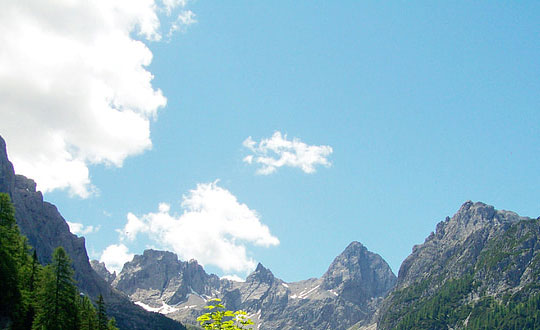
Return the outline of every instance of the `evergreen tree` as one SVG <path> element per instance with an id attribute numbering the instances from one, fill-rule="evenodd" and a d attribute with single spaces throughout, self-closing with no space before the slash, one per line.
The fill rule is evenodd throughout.
<path id="1" fill-rule="evenodd" d="M 20 309 L 21 299 L 21 293 L 19 287 L 19 269 L 16 256 L 20 245 L 20 235 L 16 223 L 14 209 L 11 203 L 9 195 L 0 192 L 0 294 L 0 321 L 7 319 L 13 320 L 16 316 L 17 311 Z"/>
<path id="2" fill-rule="evenodd" d="M 34 250 L 32 255 L 31 260 L 26 266 L 27 269 L 22 280 L 23 285 L 21 290 L 23 294 L 25 305 L 24 313 L 21 315 L 21 319 L 19 323 L 21 328 L 27 330 L 31 329 L 33 321 L 35 316 L 36 294 L 36 284 L 39 273 L 42 268 L 38 261 L 37 254 L 36 250 Z"/>
<path id="3" fill-rule="evenodd" d="M 90 299 L 85 295 L 81 294 L 80 297 L 79 309 L 80 315 L 79 313 L 80 321 L 80 330 L 92 330 L 96 329 L 98 324 L 96 310 L 93 305 Z"/>
<path id="4" fill-rule="evenodd" d="M 110 319 L 109 320 L 107 324 L 107 330 L 120 330 L 117 327 L 115 318 L 113 317 Z"/>
<path id="5" fill-rule="evenodd" d="M 108 322 L 106 313 L 104 300 L 102 295 L 100 294 L 97 301 L 96 300 L 97 306 L 97 312 L 98 326 L 98 330 L 107 330 L 107 322 Z"/>
<path id="6" fill-rule="evenodd" d="M 78 292 L 73 279 L 73 270 L 71 267 L 71 260 L 62 247 L 58 247 L 53 254 L 53 262 L 43 269 L 40 289 L 38 293 L 38 300 L 36 316 L 33 327 L 35 329 L 49 329 L 53 330 L 76 329 L 79 327 L 79 313 L 76 302 L 78 298 Z"/>

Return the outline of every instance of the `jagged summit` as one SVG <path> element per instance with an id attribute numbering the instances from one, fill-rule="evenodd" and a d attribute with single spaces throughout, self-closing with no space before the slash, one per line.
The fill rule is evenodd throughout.
<path id="1" fill-rule="evenodd" d="M 384 296 L 387 292 L 391 290 L 395 284 L 396 278 L 388 264 L 377 254 L 370 252 L 365 246 L 358 242 L 352 242 L 340 255 L 336 257 L 322 278 L 322 282 L 321 287 L 327 290 L 331 290 L 342 296 L 346 296 L 349 300 L 359 304 L 365 304 L 372 297 Z"/>
<path id="2" fill-rule="evenodd" d="M 392 329 L 397 327 L 399 322 L 403 322 L 400 327 L 422 316 L 414 313 L 423 308 L 430 310 L 433 304 L 431 298 L 444 296 L 447 302 L 451 300 L 459 302 L 458 306 L 454 307 L 440 315 L 432 316 L 441 323 L 430 328 L 462 328 L 468 321 L 467 315 L 475 315 L 475 312 L 457 311 L 458 307 L 474 309 L 476 303 L 484 298 L 495 299 L 508 299 L 514 294 L 519 294 L 518 301 L 537 291 L 540 271 L 540 229 L 538 221 L 504 210 L 496 210 L 493 206 L 478 202 L 466 201 L 454 215 L 437 224 L 436 231 L 429 236 L 422 245 L 416 245 L 400 267 L 397 284 L 393 292 L 385 300 L 381 308 L 379 323 L 379 329 Z M 427 320 L 424 326 L 429 326 L 431 321 Z M 455 309 L 457 314 L 452 315 Z"/>
<path id="3" fill-rule="evenodd" d="M 262 282 L 269 283 L 273 282 L 275 278 L 273 274 L 270 270 L 265 267 L 259 262 L 254 272 L 253 272 L 246 278 L 246 282 Z"/>
<path id="4" fill-rule="evenodd" d="M 91 266 L 97 274 L 101 276 L 107 283 L 111 284 L 114 280 L 116 277 L 116 272 L 111 273 L 106 267 L 105 263 L 97 261 L 98 260 L 91 260 L 90 262 Z"/>
<path id="5" fill-rule="evenodd" d="M 228 308 L 246 310 L 256 323 L 256 327 L 261 330 L 287 329 L 309 329 L 316 330 L 329 329 L 344 330 L 353 324 L 369 321 L 383 295 L 391 288 L 395 281 L 395 276 L 381 257 L 369 251 L 360 242 L 352 242 L 334 261 L 325 275 L 321 278 L 289 283 L 275 277 L 271 271 L 260 262 L 244 283 L 219 278 L 215 275 L 208 275 L 196 261 L 183 262 L 170 252 L 149 250 L 125 264 L 122 271 L 113 282 L 113 286 L 127 294 L 133 301 L 149 310 L 161 312 L 172 318 L 194 324 L 196 317 L 202 313 L 209 298 L 221 298 Z"/>

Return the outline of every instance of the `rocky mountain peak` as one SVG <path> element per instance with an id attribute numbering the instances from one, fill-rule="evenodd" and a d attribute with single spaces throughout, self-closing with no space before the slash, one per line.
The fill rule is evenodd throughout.
<path id="1" fill-rule="evenodd" d="M 519 301 L 537 288 L 540 261 L 540 245 L 538 223 L 530 218 L 522 217 L 513 212 L 502 210 L 497 210 L 492 206 L 479 202 L 466 201 L 452 218 L 448 217 L 436 226 L 436 231 L 429 236 L 423 244 L 415 246 L 412 252 L 401 265 L 397 284 L 393 293 L 387 297 L 380 310 L 379 329 L 403 328 L 407 320 L 419 320 L 417 312 L 433 305 L 434 297 L 445 296 L 444 301 L 459 301 L 459 307 L 468 306 L 467 313 L 460 315 L 458 311 L 453 316 L 454 307 L 438 315 L 428 312 L 424 312 L 439 323 L 422 323 L 430 328 L 463 328 L 467 323 L 470 315 L 477 315 L 469 309 L 486 297 L 497 300 L 504 296 L 509 299 L 514 293 Z M 460 283 L 459 288 L 451 287 L 456 283 Z M 412 304 L 420 307 L 411 308 Z M 404 322 L 398 327 L 398 322 Z"/>
<path id="2" fill-rule="evenodd" d="M 102 277 L 109 284 L 113 282 L 116 277 L 116 272 L 110 273 L 108 269 L 106 267 L 105 263 L 97 261 L 98 260 L 91 260 L 90 263 L 95 272 Z"/>
<path id="3" fill-rule="evenodd" d="M 10 194 L 14 190 L 15 178 L 13 166 L 9 160 L 7 155 L 6 144 L 2 137 L 0 135 L 0 192 L 6 192 Z"/>
<path id="4" fill-rule="evenodd" d="M 469 200 L 462 205 L 458 211 L 452 218 L 448 217 L 443 221 L 437 224 L 435 233 L 433 233 L 427 238 L 425 243 L 433 240 L 457 243 L 463 242 L 474 233 L 485 230 L 490 231 L 500 227 L 505 228 L 518 221 L 525 219 L 513 212 L 501 210 L 496 210 L 493 206 L 480 202 L 473 202 Z M 418 247 L 414 246 L 413 252 Z"/>
<path id="5" fill-rule="evenodd" d="M 178 262 L 178 258 L 177 255 L 171 252 L 151 249 L 148 249 L 144 251 L 142 256 L 137 255 L 133 258 L 137 258 L 139 262 L 142 262 L 143 260 L 147 262 L 157 262 L 174 263 Z"/>
<path id="6" fill-rule="evenodd" d="M 373 297 L 383 296 L 392 289 L 396 281 L 396 277 L 387 263 L 377 254 L 371 252 L 359 242 L 352 242 L 340 255 L 336 257 L 322 278 L 322 282 L 321 287 L 327 290 L 331 290 L 341 296 L 351 301 L 358 303 L 364 303 Z"/>
<path id="7" fill-rule="evenodd" d="M 258 264 L 254 272 L 253 272 L 247 277 L 246 282 L 258 282 L 270 284 L 271 283 L 275 280 L 275 278 L 272 272 L 261 264 L 262 263 L 258 263 Z"/>

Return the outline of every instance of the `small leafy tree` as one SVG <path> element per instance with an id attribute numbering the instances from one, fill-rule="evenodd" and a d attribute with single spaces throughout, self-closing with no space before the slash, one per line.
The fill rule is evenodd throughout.
<path id="1" fill-rule="evenodd" d="M 233 311 L 226 310 L 225 306 L 222 304 L 220 299 L 212 299 L 208 302 L 212 303 L 204 308 L 210 310 L 196 319 L 205 330 L 233 330 L 252 329 L 247 326 L 254 324 L 247 316 L 247 312 L 241 310 L 233 312 Z"/>

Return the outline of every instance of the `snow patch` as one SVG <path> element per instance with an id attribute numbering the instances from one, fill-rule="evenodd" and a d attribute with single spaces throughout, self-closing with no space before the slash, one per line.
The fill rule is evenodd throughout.
<path id="1" fill-rule="evenodd" d="M 289 287 L 286 283 L 282 283 L 282 284 L 285 288 L 289 288 Z"/>
<path id="2" fill-rule="evenodd" d="M 163 314 L 167 314 L 172 313 L 176 311 L 178 311 L 178 309 L 163 302 L 161 307 L 152 307 L 139 301 L 138 300 L 135 304 L 150 312 L 155 312 Z"/>
<path id="3" fill-rule="evenodd" d="M 301 292 L 300 293 L 298 297 L 300 299 L 304 299 L 308 297 L 314 291 L 319 288 L 320 285 L 318 285 L 314 287 L 307 291 L 306 290 L 308 289 L 305 289 Z"/>
<path id="4" fill-rule="evenodd" d="M 182 307 L 185 309 L 189 309 L 197 307 L 197 305 L 190 305 Z"/>

